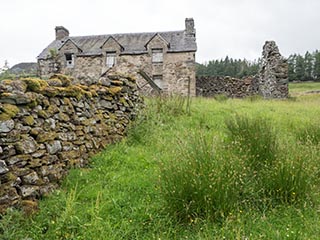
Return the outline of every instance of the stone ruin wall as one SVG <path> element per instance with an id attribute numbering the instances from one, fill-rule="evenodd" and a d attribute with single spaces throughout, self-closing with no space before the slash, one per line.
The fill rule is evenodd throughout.
<path id="1" fill-rule="evenodd" d="M 213 97 L 217 95 L 224 95 L 230 98 L 242 98 L 254 95 L 258 95 L 258 83 L 257 78 L 253 77 L 248 77 L 243 79 L 239 79 L 230 77 L 222 77 L 200 76 L 202 77 L 197 77 L 196 82 L 196 87 L 197 93 L 196 91 L 197 96 L 209 97 Z"/>
<path id="2" fill-rule="evenodd" d="M 207 76 L 197 77 L 196 82 L 196 96 L 211 97 L 217 95 L 224 95 L 233 98 L 241 98 L 255 95 L 259 95 L 266 99 L 277 98 L 288 98 L 288 65 L 286 60 L 281 55 L 277 46 L 274 41 L 267 41 L 263 47 L 261 68 L 256 76 L 248 77 L 240 79 L 229 77 L 217 77 Z"/>
<path id="3" fill-rule="evenodd" d="M 57 186 L 71 167 L 83 166 L 88 163 L 88 158 L 110 143 L 119 139 L 123 136 L 130 121 L 135 117 L 142 102 L 138 94 L 135 80 L 130 77 L 112 74 L 90 85 L 84 85 L 71 83 L 71 79 L 63 75 L 55 75 L 46 81 L 38 79 L 4 80 L 0 82 L 0 213 L 4 213 L 7 208 L 13 206 L 23 206 L 48 193 Z"/>
<path id="4" fill-rule="evenodd" d="M 288 97 L 288 65 L 287 60 L 282 57 L 276 44 L 274 41 L 267 41 L 263 47 L 262 58 L 262 65 L 259 74 L 259 93 L 265 98 L 284 98 Z"/>

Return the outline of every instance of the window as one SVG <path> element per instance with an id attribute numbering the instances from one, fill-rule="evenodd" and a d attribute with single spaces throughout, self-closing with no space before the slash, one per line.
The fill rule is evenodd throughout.
<path id="1" fill-rule="evenodd" d="M 116 52 L 107 52 L 106 55 L 106 66 L 111 67 L 115 66 L 116 62 Z"/>
<path id="2" fill-rule="evenodd" d="M 67 53 L 65 54 L 66 62 L 66 66 L 69 67 L 74 67 L 74 54 L 72 53 Z"/>
<path id="3" fill-rule="evenodd" d="M 162 63 L 163 61 L 163 49 L 152 49 L 152 63 Z"/>
<path id="4" fill-rule="evenodd" d="M 164 87 L 164 84 L 162 75 L 154 75 L 153 78 L 153 80 L 157 86 L 161 89 L 165 88 Z"/>

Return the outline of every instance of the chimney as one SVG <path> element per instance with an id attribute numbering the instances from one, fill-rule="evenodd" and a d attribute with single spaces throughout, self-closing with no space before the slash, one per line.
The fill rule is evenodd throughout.
<path id="1" fill-rule="evenodd" d="M 69 32 L 65 27 L 61 26 L 56 26 L 55 30 L 56 40 L 60 40 L 64 38 L 69 36 Z"/>
<path id="2" fill-rule="evenodd" d="M 193 37 L 195 37 L 196 33 L 194 26 L 194 19 L 192 18 L 186 18 L 185 21 L 185 30 L 186 36 Z"/>

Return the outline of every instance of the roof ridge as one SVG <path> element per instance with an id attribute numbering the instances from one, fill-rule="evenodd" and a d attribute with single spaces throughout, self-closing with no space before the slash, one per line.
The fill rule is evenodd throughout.
<path id="1" fill-rule="evenodd" d="M 157 34 L 166 33 L 181 33 L 185 31 L 183 30 L 178 30 L 174 31 L 166 31 L 150 32 L 145 32 L 129 33 L 116 33 L 108 34 L 92 35 L 75 36 L 70 36 L 67 38 L 84 38 L 101 37 L 105 37 L 121 35 L 135 35 L 148 34 L 153 35 L 159 33 Z"/>

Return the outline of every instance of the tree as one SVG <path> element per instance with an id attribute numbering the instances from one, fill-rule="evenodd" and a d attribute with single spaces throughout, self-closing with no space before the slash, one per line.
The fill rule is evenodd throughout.
<path id="1" fill-rule="evenodd" d="M 305 69 L 305 73 L 304 80 L 308 81 L 312 81 L 313 79 L 313 58 L 312 54 L 307 51 L 305 54 L 304 59 Z"/>
<path id="2" fill-rule="evenodd" d="M 317 49 L 317 51 L 315 51 L 314 56 L 314 65 L 313 72 L 315 80 L 318 80 L 319 82 L 320 78 L 320 53 Z"/>
<path id="3" fill-rule="evenodd" d="M 288 77 L 289 81 L 293 81 L 297 80 L 296 71 L 296 61 L 297 55 L 295 54 L 291 55 L 290 55 L 287 62 L 288 62 Z"/>
<path id="4" fill-rule="evenodd" d="M 297 55 L 295 65 L 296 80 L 301 81 L 303 81 L 305 78 L 305 64 L 304 59 L 301 55 Z"/>

